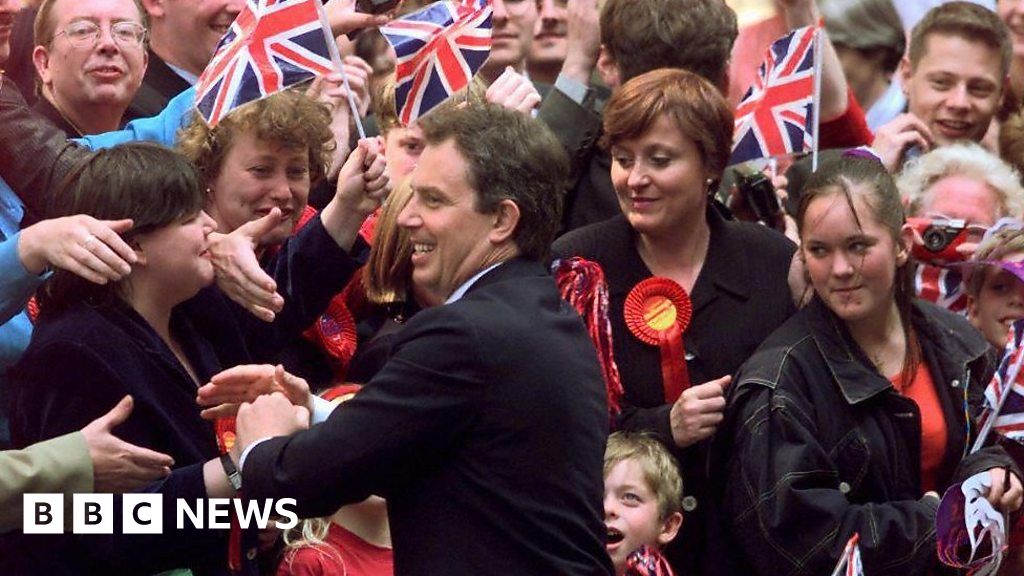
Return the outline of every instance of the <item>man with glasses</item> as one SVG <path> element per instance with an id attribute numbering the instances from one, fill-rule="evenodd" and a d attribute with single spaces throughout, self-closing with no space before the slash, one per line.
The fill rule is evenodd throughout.
<path id="1" fill-rule="evenodd" d="M 43 0 L 35 19 L 33 61 L 37 71 L 40 98 L 34 109 L 52 121 L 71 137 L 100 133 L 120 128 L 126 110 L 138 90 L 147 67 L 148 57 L 145 49 L 146 31 L 146 12 L 137 0 Z"/>

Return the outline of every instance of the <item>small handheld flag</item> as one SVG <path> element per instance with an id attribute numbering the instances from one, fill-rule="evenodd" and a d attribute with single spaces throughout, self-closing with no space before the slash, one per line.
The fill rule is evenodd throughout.
<path id="1" fill-rule="evenodd" d="M 807 26 L 795 30 L 774 42 L 767 50 L 765 58 L 752 85 L 736 109 L 734 125 L 733 149 L 729 164 L 736 164 L 755 159 L 813 150 L 814 133 L 817 112 L 815 95 L 821 91 L 815 80 L 820 65 L 815 57 L 815 45 L 819 30 L 818 26 Z"/>
<path id="2" fill-rule="evenodd" d="M 196 84 L 196 107 L 210 126 L 214 126 L 230 111 L 242 105 L 270 95 L 298 83 L 341 68 L 336 45 L 329 33 L 319 0 L 248 0 L 219 44 L 217 50 Z"/>
<path id="3" fill-rule="evenodd" d="M 439 1 L 382 27 L 381 31 L 397 53 L 395 100 L 399 120 L 405 125 L 410 124 L 459 90 L 467 86 L 489 55 L 491 43 L 491 5 L 484 2 L 461 3 L 452 1 Z"/>

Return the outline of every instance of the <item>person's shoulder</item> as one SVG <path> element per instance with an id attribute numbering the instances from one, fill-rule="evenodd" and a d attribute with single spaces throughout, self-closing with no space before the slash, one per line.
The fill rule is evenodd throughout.
<path id="1" fill-rule="evenodd" d="M 748 359 L 740 366 L 735 379 L 736 387 L 755 385 L 767 386 L 774 389 L 787 384 L 785 374 L 809 357 L 817 354 L 817 349 L 807 317 L 808 311 L 804 308 L 792 316 L 768 336 Z"/>
<path id="2" fill-rule="evenodd" d="M 591 260 L 600 260 L 602 256 L 609 254 L 615 254 L 620 252 L 629 245 L 630 229 L 628 221 L 621 215 L 617 215 L 607 220 L 587 225 L 570 231 L 557 239 L 552 246 L 552 254 L 554 258 L 567 258 L 576 256 Z"/>
<path id="3" fill-rule="evenodd" d="M 33 330 L 33 334 L 28 347 L 19 362 L 20 366 L 28 363 L 47 364 L 57 359 L 59 366 L 67 366 L 76 359 L 107 363 L 108 359 L 128 354 L 136 346 L 130 334 L 126 332 L 124 326 L 110 316 L 119 314 L 115 310 L 78 303 L 54 314 L 41 314 Z"/>

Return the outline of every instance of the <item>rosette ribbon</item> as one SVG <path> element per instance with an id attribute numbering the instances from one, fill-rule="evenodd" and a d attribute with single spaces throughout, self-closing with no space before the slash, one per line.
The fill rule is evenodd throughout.
<path id="1" fill-rule="evenodd" d="M 659 346 L 665 403 L 673 404 L 691 384 L 686 361 L 683 335 L 692 317 L 692 304 L 686 291 L 677 283 L 665 277 L 651 277 L 637 284 L 628 294 L 624 304 L 625 321 L 630 331 L 635 337 L 649 345 Z"/>

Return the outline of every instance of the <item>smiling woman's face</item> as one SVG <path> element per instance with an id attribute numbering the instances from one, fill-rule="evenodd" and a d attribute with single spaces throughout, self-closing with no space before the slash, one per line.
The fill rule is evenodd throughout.
<path id="1" fill-rule="evenodd" d="M 264 216 L 275 207 L 279 207 L 286 218 L 277 228 L 263 238 L 263 244 L 279 244 L 287 238 L 307 204 L 310 188 L 309 151 L 307 147 L 286 148 L 277 143 L 259 140 L 253 133 L 244 132 L 236 135 L 215 178 L 209 184 L 211 194 L 209 214 L 217 221 L 219 231 L 228 233 L 248 222 Z"/>

